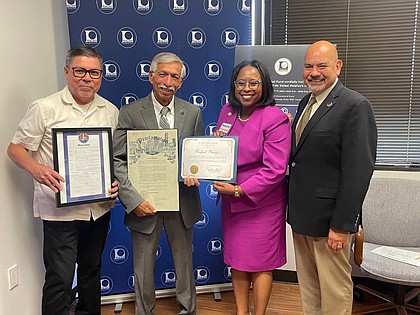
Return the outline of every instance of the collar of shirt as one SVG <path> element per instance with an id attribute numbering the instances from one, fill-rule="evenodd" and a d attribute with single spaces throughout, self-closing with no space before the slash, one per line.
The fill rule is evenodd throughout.
<path id="1" fill-rule="evenodd" d="M 173 97 L 171 101 L 167 106 L 170 110 L 166 115 L 167 120 L 168 120 L 170 127 L 170 128 L 174 128 L 174 98 L 176 97 Z M 155 97 L 153 92 L 151 93 L 152 99 L 152 101 L 156 117 L 157 121 L 158 123 L 160 119 L 160 112 L 163 106 L 159 103 Z"/>
<path id="2" fill-rule="evenodd" d="M 332 85 L 322 93 L 319 95 L 314 97 L 316 98 L 317 103 L 313 105 L 311 113 L 311 118 L 312 116 L 322 103 L 327 97 L 338 82 L 338 78 L 336 78 L 336 79 L 333 85 Z M 313 95 L 312 93 L 311 98 Z"/>

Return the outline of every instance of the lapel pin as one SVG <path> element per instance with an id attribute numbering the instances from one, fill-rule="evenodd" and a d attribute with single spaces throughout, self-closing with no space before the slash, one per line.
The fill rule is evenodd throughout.
<path id="1" fill-rule="evenodd" d="M 183 115 L 184 115 L 184 110 L 180 110 L 180 114 Z"/>
<path id="2" fill-rule="evenodd" d="M 334 103 L 330 102 L 329 103 L 328 102 L 326 106 L 329 107 L 333 106 L 333 104 Z"/>
<path id="3" fill-rule="evenodd" d="M 229 117 L 232 116 L 232 112 L 228 112 L 228 114 L 227 114 Z"/>

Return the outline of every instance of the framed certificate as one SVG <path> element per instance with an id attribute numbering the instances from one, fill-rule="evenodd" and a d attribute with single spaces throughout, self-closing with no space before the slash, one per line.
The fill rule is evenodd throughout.
<path id="1" fill-rule="evenodd" d="M 178 170 L 178 129 L 158 129 L 156 130 L 127 130 L 127 144 L 128 176 L 132 184 L 144 199 L 146 199 L 154 206 L 157 211 L 179 211 L 179 193 Z"/>
<path id="2" fill-rule="evenodd" d="M 114 178 L 113 165 L 112 140 L 112 132 L 110 127 L 84 127 L 82 128 L 52 128 L 53 152 L 53 157 L 54 169 L 65 178 L 65 182 L 62 183 L 63 189 L 56 194 L 57 207 L 62 207 L 80 204 L 98 202 L 112 199 L 108 191 L 111 187 Z"/>
<path id="3" fill-rule="evenodd" d="M 234 136 L 225 136 L 221 137 L 211 136 L 203 136 L 201 137 L 186 137 L 181 141 L 180 158 L 180 173 L 179 180 L 181 181 L 188 176 L 193 176 L 200 180 L 232 182 L 236 182 L 237 162 L 237 145 L 238 137 Z"/>

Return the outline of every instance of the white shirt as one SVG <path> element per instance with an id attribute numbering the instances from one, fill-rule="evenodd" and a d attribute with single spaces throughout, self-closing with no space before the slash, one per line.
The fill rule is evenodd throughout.
<path id="1" fill-rule="evenodd" d="M 80 108 L 77 104 L 66 86 L 64 89 L 47 97 L 39 99 L 31 103 L 24 117 L 19 124 L 16 132 L 13 138 L 12 143 L 20 145 L 32 152 L 32 157 L 41 164 L 48 166 L 53 168 L 52 135 L 51 128 L 66 127 L 75 127 L 92 126 L 111 127 L 114 131 L 117 124 L 118 116 L 118 109 L 110 102 L 96 94 L 93 101 L 85 113 Z M 85 220 L 96 219 L 106 213 L 112 205 L 112 202 L 105 202 L 79 205 L 60 208 L 56 208 L 55 194 L 50 188 L 34 180 L 34 192 L 33 209 L 35 217 L 39 217 L 44 220 L 62 221 Z"/>

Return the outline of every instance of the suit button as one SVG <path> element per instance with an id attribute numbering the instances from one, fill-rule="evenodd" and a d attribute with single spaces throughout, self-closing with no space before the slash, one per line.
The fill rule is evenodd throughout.
<path id="1" fill-rule="evenodd" d="M 293 167 L 295 167 L 296 163 L 294 162 L 292 162 L 291 165 Z"/>

